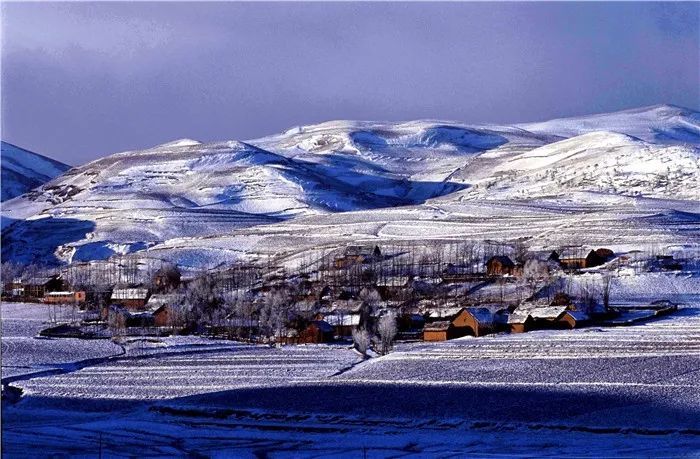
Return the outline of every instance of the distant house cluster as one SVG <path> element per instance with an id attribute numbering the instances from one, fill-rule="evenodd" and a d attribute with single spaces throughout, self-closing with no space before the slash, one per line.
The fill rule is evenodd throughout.
<path id="1" fill-rule="evenodd" d="M 3 298 L 24 301 L 42 301 L 48 304 L 72 304 L 97 310 L 96 319 L 115 333 L 138 334 L 198 333 L 254 342 L 290 344 L 322 343 L 354 339 L 355 332 L 366 331 L 376 340 L 380 322 L 392 321 L 395 338 L 403 340 L 444 341 L 468 336 L 481 337 L 496 333 L 520 333 L 541 329 L 571 329 L 599 322 L 611 315 L 591 307 L 590 299 L 571 298 L 551 283 L 551 279 L 604 269 L 630 259 L 605 248 L 559 250 L 547 254 L 497 250 L 489 252 L 470 246 L 442 251 L 427 251 L 417 254 L 404 247 L 385 250 L 377 244 L 354 244 L 335 249 L 296 272 L 272 263 L 244 265 L 215 270 L 196 276 L 184 277 L 174 266 L 164 266 L 140 281 L 114 283 L 87 291 L 73 288 L 61 274 L 25 276 L 4 284 Z M 681 264 L 671 256 L 657 255 L 652 261 L 652 269 L 676 269 Z"/>

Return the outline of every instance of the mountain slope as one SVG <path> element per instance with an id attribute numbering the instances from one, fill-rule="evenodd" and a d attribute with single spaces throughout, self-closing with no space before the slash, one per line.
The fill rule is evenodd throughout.
<path id="1" fill-rule="evenodd" d="M 8 257 L 34 257 L 38 260 L 69 261 L 99 258 L 143 248 L 174 237 L 215 235 L 251 225 L 267 224 L 301 215 L 368 209 L 418 203 L 425 199 L 456 190 L 461 186 L 443 182 L 414 181 L 378 168 L 348 168 L 336 175 L 337 166 L 282 156 L 245 143 L 233 141 L 205 144 L 188 141 L 176 141 L 145 150 L 115 154 L 76 168 L 40 188 L 7 203 L 4 209 L 3 254 Z M 25 250 L 37 239 L 43 240 L 46 249 L 39 255 L 36 250 Z"/>
<path id="2" fill-rule="evenodd" d="M 23 194 L 45 183 L 68 170 L 70 166 L 41 155 L 28 151 L 6 142 L 2 141 L 0 157 L 2 186 L 1 187 L 1 200 L 4 201 Z"/>
<path id="3" fill-rule="evenodd" d="M 551 224 L 558 227 L 557 237 L 566 240 L 577 227 L 569 222 L 617 207 L 605 220 L 618 229 L 588 228 L 588 235 L 623 234 L 621 228 L 659 226 L 651 216 L 693 212 L 700 197 L 699 143 L 691 134 L 699 114 L 675 107 L 661 106 L 604 115 L 516 126 L 468 125 L 440 121 L 384 122 L 336 121 L 294 128 L 283 133 L 245 142 L 232 141 L 203 144 L 186 138 L 148 149 L 115 154 L 76 168 L 3 206 L 3 256 L 8 259 L 54 263 L 96 259 L 144 250 L 143 256 L 172 257 L 195 266 L 210 266 L 259 251 L 278 253 L 321 244 L 332 245 L 363 238 L 462 237 L 480 239 L 532 237 L 552 242 Z M 662 233 L 669 240 L 682 236 L 692 239 L 697 221 L 678 222 L 683 231 Z M 493 217 L 495 226 L 482 225 Z"/>

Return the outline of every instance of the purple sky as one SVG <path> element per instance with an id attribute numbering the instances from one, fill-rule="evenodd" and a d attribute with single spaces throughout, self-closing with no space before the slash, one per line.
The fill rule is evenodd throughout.
<path id="1" fill-rule="evenodd" d="M 700 3 L 408 3 L 3 3 L 2 8 L 2 139 L 74 165 L 111 153 L 150 146 L 183 137 L 201 140 L 250 139 L 296 126 L 334 119 L 401 120 L 431 118 L 472 122 L 525 122 L 667 102 L 700 110 Z"/>

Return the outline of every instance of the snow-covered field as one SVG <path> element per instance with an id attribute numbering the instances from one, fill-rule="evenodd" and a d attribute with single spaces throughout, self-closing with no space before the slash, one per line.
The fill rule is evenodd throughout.
<path id="1" fill-rule="evenodd" d="M 130 345 L 128 354 L 73 371 L 13 383 L 27 391 L 22 401 L 14 405 L 3 404 L 3 449 L 12 456 L 28 456 L 27 444 L 39 446 L 47 453 L 92 456 L 102 447 L 104 454 L 152 456 L 198 454 L 218 456 L 267 455 L 271 457 L 361 455 L 381 457 L 441 455 L 510 455 L 559 457 L 572 454 L 581 457 L 700 457 L 700 296 L 684 295 L 686 305 L 675 314 L 630 327 L 596 327 L 567 331 L 538 331 L 520 335 L 500 335 L 438 343 L 402 343 L 388 356 L 362 361 L 346 346 L 303 346 L 276 348 L 185 337 L 169 338 L 158 344 Z"/>
<path id="2" fill-rule="evenodd" d="M 63 339 L 37 338 L 41 330 L 51 326 L 55 311 L 56 319 L 60 321 L 68 321 L 75 317 L 80 318 L 80 311 L 74 312 L 70 307 L 64 306 L 53 307 L 48 305 L 33 303 L 2 303 L 0 312 L 2 337 L 1 341 L 2 351 L 2 378 L 61 368 L 82 360 L 116 355 L 123 352 L 122 348 L 108 340 L 84 340 L 68 338 Z"/>

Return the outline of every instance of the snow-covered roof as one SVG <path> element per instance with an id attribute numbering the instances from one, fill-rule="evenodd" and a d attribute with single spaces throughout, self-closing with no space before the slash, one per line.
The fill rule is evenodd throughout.
<path id="1" fill-rule="evenodd" d="M 179 300 L 179 296 L 175 294 L 154 294 L 150 296 L 150 297 L 147 303 L 148 307 L 158 308 L 158 307 L 169 304 L 173 304 Z"/>
<path id="2" fill-rule="evenodd" d="M 529 310 L 521 310 L 515 309 L 508 317 L 507 324 L 517 324 L 524 323 L 530 316 Z"/>
<path id="3" fill-rule="evenodd" d="M 546 307 L 540 307 L 530 310 L 530 315 L 535 319 L 557 319 L 566 312 L 568 306 L 550 306 Z"/>
<path id="4" fill-rule="evenodd" d="M 448 330 L 452 322 L 448 321 L 438 321 L 429 324 L 425 324 L 424 331 L 443 331 Z"/>
<path id="5" fill-rule="evenodd" d="M 404 286 L 408 284 L 409 278 L 408 276 L 393 276 L 387 277 L 379 280 L 375 283 L 379 287 Z"/>
<path id="6" fill-rule="evenodd" d="M 332 314 L 330 315 L 324 315 L 323 319 L 329 324 L 333 326 L 358 326 L 360 322 L 360 314 Z"/>
<path id="7" fill-rule="evenodd" d="M 344 255 L 347 256 L 366 256 L 370 257 L 374 255 L 374 251 L 379 247 L 375 245 L 350 245 L 345 248 Z"/>
<path id="8" fill-rule="evenodd" d="M 486 325 L 494 323 L 494 315 L 489 309 L 485 308 L 465 308 L 476 320 L 479 324 Z"/>
<path id="9" fill-rule="evenodd" d="M 566 314 L 570 315 L 572 317 L 577 321 L 583 322 L 589 320 L 590 317 L 585 312 L 581 311 L 566 311 Z"/>
<path id="10" fill-rule="evenodd" d="M 425 309 L 425 313 L 429 314 L 430 317 L 437 318 L 451 318 L 458 314 L 463 308 L 461 307 L 447 307 L 443 308 L 435 307 L 433 308 L 429 308 Z"/>
<path id="11" fill-rule="evenodd" d="M 114 300 L 145 299 L 148 297 L 148 289 L 142 288 L 127 288 L 123 289 L 114 289 L 112 292 L 111 299 Z"/>
<path id="12" fill-rule="evenodd" d="M 508 324 L 519 323 L 524 323 L 528 317 L 532 317 L 533 319 L 556 320 L 567 311 L 567 306 L 549 306 L 547 299 L 541 299 L 531 302 L 526 302 L 517 307 L 510 315 L 508 319 Z"/>

